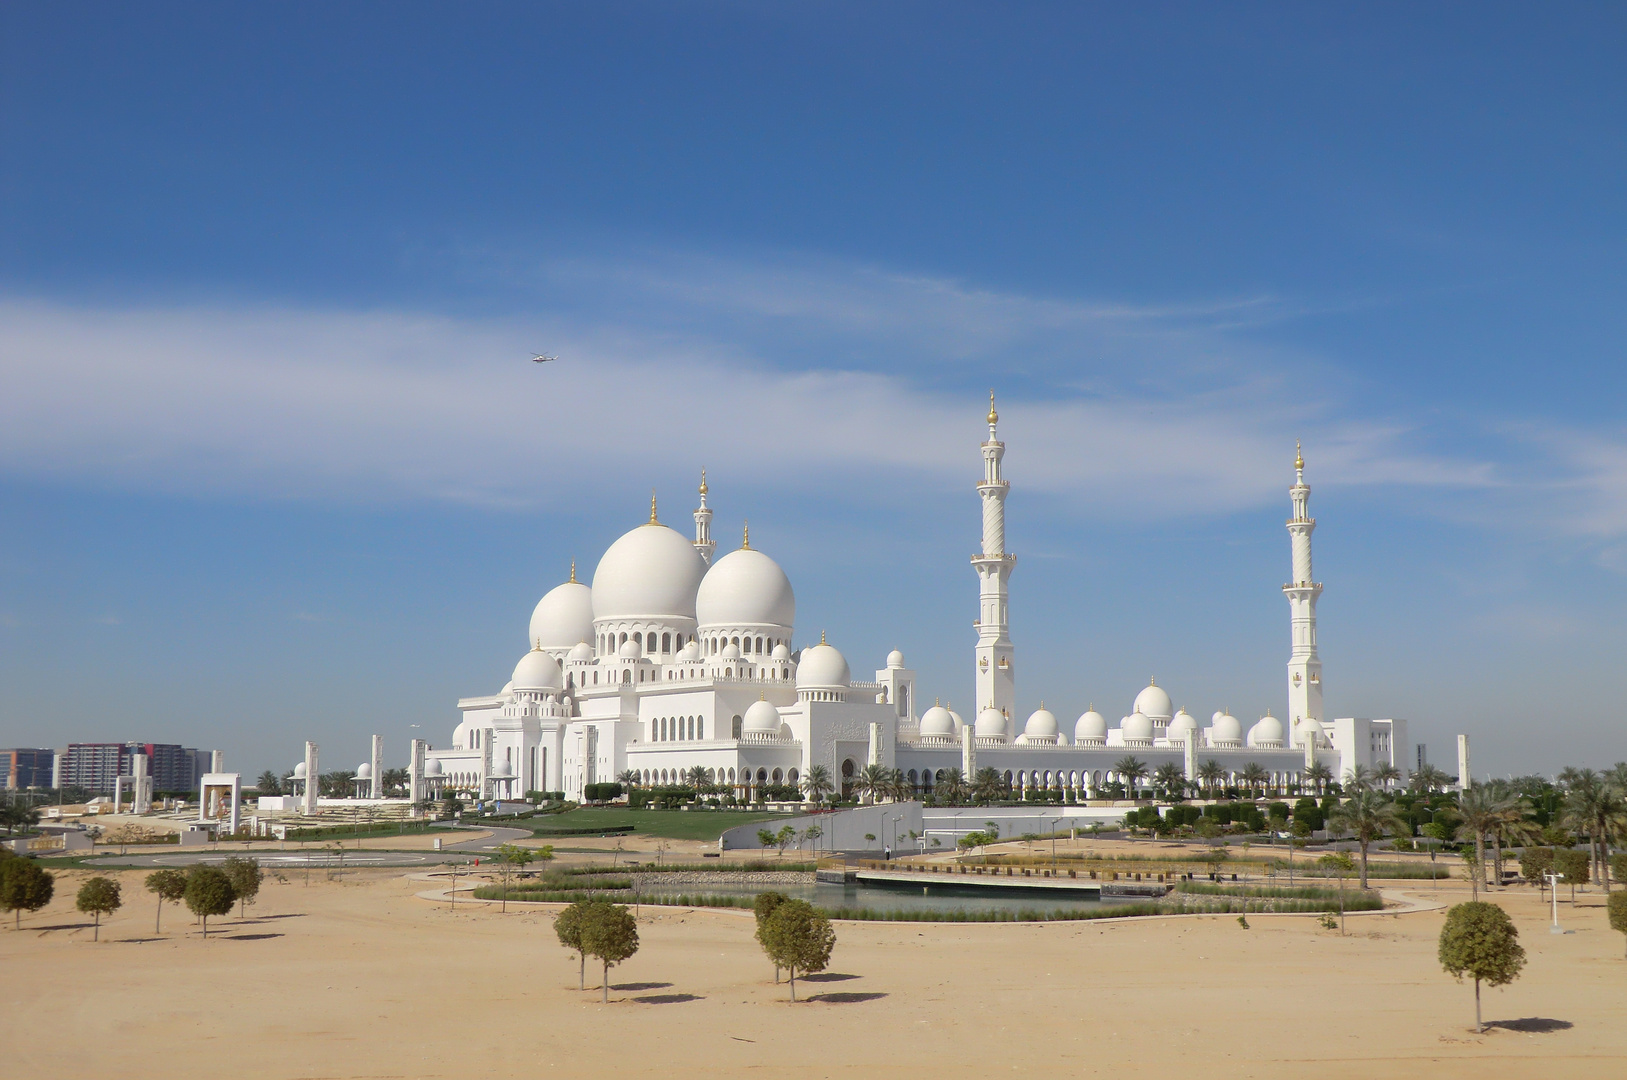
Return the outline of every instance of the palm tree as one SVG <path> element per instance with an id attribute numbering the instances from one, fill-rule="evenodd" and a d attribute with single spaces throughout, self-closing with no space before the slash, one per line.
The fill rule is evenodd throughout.
<path id="1" fill-rule="evenodd" d="M 1218 760 L 1212 758 L 1206 760 L 1197 767 L 1196 773 L 1206 795 L 1212 797 L 1213 793 L 1218 786 L 1226 771 Z"/>
<path id="2" fill-rule="evenodd" d="M 1588 835 L 1594 879 L 1604 882 L 1605 888 L 1609 892 L 1608 867 L 1608 852 L 1612 834 L 1627 829 L 1627 802 L 1614 782 L 1590 769 L 1574 770 L 1564 804 L 1564 821 L 1571 827 Z"/>
<path id="3" fill-rule="evenodd" d="M 1376 786 L 1374 774 L 1365 766 L 1358 764 L 1344 774 L 1343 785 L 1344 791 L 1349 794 L 1375 790 Z"/>
<path id="4" fill-rule="evenodd" d="M 801 782 L 802 789 L 812 803 L 819 804 L 835 791 L 829 768 L 820 764 L 814 764 L 809 767 Z"/>
<path id="5" fill-rule="evenodd" d="M 1260 764 L 1249 761 L 1239 773 L 1239 778 L 1253 796 L 1262 789 L 1269 776 L 1268 772 Z"/>
<path id="6" fill-rule="evenodd" d="M 890 771 L 887 767 L 877 764 L 871 764 L 864 767 L 853 781 L 853 791 L 872 802 L 886 797 L 891 781 Z"/>
<path id="7" fill-rule="evenodd" d="M 684 775 L 686 784 L 698 793 L 704 792 L 710 787 L 707 771 L 704 767 L 697 765 L 687 770 Z"/>
<path id="8" fill-rule="evenodd" d="M 1459 795 L 1458 815 L 1462 819 L 1457 831 L 1457 839 L 1474 838 L 1476 853 L 1476 867 L 1471 879 L 1474 899 L 1478 900 L 1478 894 L 1485 875 L 1485 840 L 1488 833 L 1498 826 L 1513 805 L 1513 800 L 1485 784 L 1472 784 Z"/>
<path id="9" fill-rule="evenodd" d="M 275 796 L 281 794 L 281 783 L 275 772 L 266 769 L 261 775 L 255 785 L 259 794 L 267 796 Z"/>
<path id="10" fill-rule="evenodd" d="M 1414 771 L 1410 779 L 1409 786 L 1413 791 L 1428 795 L 1443 790 L 1451 783 L 1451 779 L 1444 771 L 1433 765 L 1426 764 Z"/>
<path id="11" fill-rule="evenodd" d="M 1318 795 L 1325 794 L 1326 786 L 1333 781 L 1333 774 L 1331 768 L 1323 762 L 1316 761 L 1306 768 L 1304 776 L 1307 781 L 1314 784 Z"/>
<path id="12" fill-rule="evenodd" d="M 1401 778 L 1401 771 L 1392 763 L 1384 762 L 1374 767 L 1372 771 L 1372 779 L 1382 790 L 1389 791 Z"/>
<path id="13" fill-rule="evenodd" d="M 1148 775 L 1149 769 L 1147 765 L 1132 755 L 1120 759 L 1112 768 L 1118 775 L 1125 786 L 1127 797 L 1132 800 L 1136 799 L 1140 781 Z"/>
<path id="14" fill-rule="evenodd" d="M 951 805 L 958 805 L 967 801 L 970 791 L 964 775 L 959 768 L 951 768 L 944 771 L 944 775 L 936 782 L 935 791 L 938 799 Z"/>
<path id="15" fill-rule="evenodd" d="M 1184 796 L 1187 786 L 1187 781 L 1182 767 L 1171 762 L 1161 765 L 1155 772 L 1153 777 L 1155 786 L 1164 792 L 1167 798 L 1175 800 Z"/>
<path id="16" fill-rule="evenodd" d="M 616 781 L 628 788 L 635 788 L 640 786 L 641 782 L 641 775 L 637 770 L 631 769 L 626 769 L 617 775 Z"/>
<path id="17" fill-rule="evenodd" d="M 978 770 L 972 785 L 973 796 L 980 802 L 992 802 L 1001 800 L 1009 795 L 1010 787 L 998 771 L 991 767 L 987 767 Z"/>
<path id="18" fill-rule="evenodd" d="M 1369 787 L 1359 791 L 1329 814 L 1329 823 L 1341 831 L 1351 833 L 1358 841 L 1360 848 L 1360 887 L 1366 890 L 1368 882 L 1368 852 L 1371 843 L 1389 833 L 1411 834 L 1411 825 L 1395 804 Z"/>

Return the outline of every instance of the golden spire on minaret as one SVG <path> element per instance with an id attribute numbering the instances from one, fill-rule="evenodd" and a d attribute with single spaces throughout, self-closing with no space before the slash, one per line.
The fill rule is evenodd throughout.
<path id="1" fill-rule="evenodd" d="M 700 495 L 704 496 L 704 495 L 708 494 L 708 487 L 706 479 L 706 471 L 703 466 L 700 485 L 698 490 Z"/>
<path id="2" fill-rule="evenodd" d="M 1296 470 L 1303 470 L 1304 464 L 1300 442 L 1296 439 L 1296 457 L 1295 466 Z"/>
<path id="3" fill-rule="evenodd" d="M 576 562 L 574 558 L 571 561 L 570 570 L 569 583 L 576 583 Z"/>
<path id="4" fill-rule="evenodd" d="M 656 493 L 653 488 L 650 506 L 650 518 L 648 524 L 653 525 L 659 524 L 657 516 L 657 504 Z"/>
<path id="5" fill-rule="evenodd" d="M 742 550 L 750 550 L 749 535 L 749 520 L 744 522 L 743 527 L 743 533 Z"/>
<path id="6" fill-rule="evenodd" d="M 990 409 L 987 417 L 987 421 L 991 426 L 996 424 L 998 420 L 998 415 L 995 406 L 995 394 L 992 388 L 989 395 L 990 401 Z"/>

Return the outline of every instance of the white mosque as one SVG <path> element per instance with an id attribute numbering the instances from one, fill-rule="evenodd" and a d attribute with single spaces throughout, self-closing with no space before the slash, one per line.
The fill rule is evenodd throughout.
<path id="1" fill-rule="evenodd" d="M 1407 723 L 1391 719 L 1324 718 L 1315 606 L 1322 586 L 1312 580 L 1310 499 L 1302 457 L 1296 458 L 1290 521 L 1293 580 L 1283 587 L 1292 614 L 1286 721 L 1268 714 L 1247 727 L 1224 711 L 1202 724 L 1159 685 L 1148 684 L 1116 726 L 1092 707 L 1068 729 L 1043 706 L 1018 725 L 1007 589 L 1017 559 L 1005 548 L 1003 454 L 991 395 L 981 481 L 982 547 L 971 560 L 979 581 L 978 637 L 974 659 L 979 710 L 971 723 L 939 704 L 919 712 L 915 675 L 895 649 L 873 681 L 855 681 L 843 653 L 827 642 L 795 647 L 795 593 L 782 567 L 743 537 L 740 548 L 716 559 L 704 474 L 692 540 L 659 521 L 653 496 L 648 521 L 623 535 L 601 556 L 589 587 L 575 573 L 540 599 L 529 622 L 529 647 L 498 694 L 463 699 L 449 749 L 414 742 L 410 771 L 415 791 L 461 791 L 491 799 L 550 789 L 578 798 L 584 787 L 632 772 L 647 786 L 679 782 L 699 766 L 713 784 L 732 786 L 743 799 L 767 785 L 795 785 L 817 764 L 842 788 L 868 763 L 898 768 L 924 794 L 956 767 L 966 776 L 993 767 L 1017 789 L 1061 787 L 1086 798 L 1116 779 L 1114 764 L 1130 753 L 1152 770 L 1172 761 L 1191 779 L 1212 759 L 1230 779 L 1255 764 L 1276 782 L 1291 783 L 1318 761 L 1336 776 L 1384 761 L 1407 770 Z"/>

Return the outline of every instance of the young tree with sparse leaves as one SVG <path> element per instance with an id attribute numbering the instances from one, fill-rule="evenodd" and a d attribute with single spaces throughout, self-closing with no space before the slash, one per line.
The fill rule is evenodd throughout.
<path id="1" fill-rule="evenodd" d="M 230 882 L 240 906 L 240 917 L 246 916 L 246 905 L 254 902 L 263 878 L 263 872 L 254 858 L 232 856 L 224 860 L 221 869 Z"/>
<path id="2" fill-rule="evenodd" d="M 555 916 L 554 928 L 558 939 L 562 946 L 579 954 L 579 990 L 585 989 L 585 958 L 587 954 L 584 943 L 584 929 L 591 914 L 591 907 L 604 901 L 584 900 L 571 903 Z"/>
<path id="3" fill-rule="evenodd" d="M 110 915 L 121 906 L 121 891 L 119 883 L 105 877 L 97 876 L 89 879 L 81 885 L 76 897 L 76 909 L 82 913 L 92 914 L 94 919 L 93 941 L 99 941 L 99 925 L 102 914 Z"/>
<path id="4" fill-rule="evenodd" d="M 626 960 L 636 953 L 640 944 L 634 915 L 627 906 L 600 902 L 587 916 L 583 926 L 582 947 L 586 953 L 600 959 L 603 965 L 602 984 L 603 1001 L 608 1004 L 608 968 Z"/>
<path id="5" fill-rule="evenodd" d="M 776 908 L 762 929 L 760 940 L 771 961 L 788 970 L 791 1002 L 795 1002 L 795 977 L 799 970 L 806 974 L 825 970 L 835 943 L 835 934 L 828 919 L 806 902 L 799 900 L 786 900 Z"/>
<path id="6" fill-rule="evenodd" d="M 150 873 L 145 880 L 147 890 L 157 895 L 158 907 L 155 917 L 155 933 L 161 932 L 161 916 L 163 902 L 179 903 L 184 899 L 188 877 L 184 872 L 174 869 L 162 869 Z"/>
<path id="7" fill-rule="evenodd" d="M 1525 951 L 1518 941 L 1518 930 L 1502 907 L 1487 902 L 1472 901 L 1456 905 L 1449 909 L 1440 935 L 1438 955 L 1444 969 L 1461 981 L 1466 974 L 1475 981 L 1475 1008 L 1477 1033 L 1485 1030 L 1481 1015 L 1481 982 L 1494 987 L 1507 984 L 1517 977 L 1525 962 Z"/>
<path id="8" fill-rule="evenodd" d="M 755 936 L 760 945 L 766 949 L 767 945 L 764 936 L 764 927 L 777 908 L 789 899 L 785 894 L 766 890 L 755 897 L 753 907 L 756 924 Z M 779 981 L 780 966 L 775 963 L 775 984 Z"/>

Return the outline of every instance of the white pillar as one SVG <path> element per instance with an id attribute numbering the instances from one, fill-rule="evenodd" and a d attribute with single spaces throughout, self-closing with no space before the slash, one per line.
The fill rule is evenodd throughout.
<path id="1" fill-rule="evenodd" d="M 370 797 L 375 800 L 383 797 L 383 736 L 375 733 L 371 740 L 371 775 Z"/>
<path id="2" fill-rule="evenodd" d="M 224 752 L 218 749 L 211 751 L 211 761 L 210 772 L 217 773 L 224 773 Z"/>
<path id="3" fill-rule="evenodd" d="M 411 743 L 408 772 L 409 800 L 415 808 L 425 797 L 424 773 L 425 741 L 421 739 L 413 739 Z"/>
<path id="4" fill-rule="evenodd" d="M 150 772 L 150 760 L 146 754 L 135 754 L 132 759 L 132 766 L 134 777 L 132 796 L 132 812 L 138 814 L 148 814 L 152 807 L 153 781 Z"/>
<path id="5" fill-rule="evenodd" d="M 302 813 L 313 816 L 316 812 L 319 787 L 319 761 L 318 744 L 308 741 L 305 745 L 305 757 L 306 775 L 302 806 Z"/>
<path id="6" fill-rule="evenodd" d="M 1461 734 L 1457 736 L 1458 750 L 1458 785 L 1460 790 L 1466 789 L 1471 782 L 1469 739 L 1468 734 Z"/>

